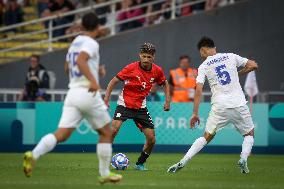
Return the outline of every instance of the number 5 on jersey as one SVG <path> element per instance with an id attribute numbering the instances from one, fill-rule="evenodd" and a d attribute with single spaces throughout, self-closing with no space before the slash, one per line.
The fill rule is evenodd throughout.
<path id="1" fill-rule="evenodd" d="M 229 73 L 226 69 L 226 67 L 223 63 L 223 65 L 217 66 L 215 69 L 216 72 L 218 76 L 219 83 L 222 85 L 226 85 L 230 83 L 231 82 L 231 78 Z"/>
<path id="2" fill-rule="evenodd" d="M 70 74 L 72 78 L 75 77 L 81 77 L 82 75 L 82 74 L 79 70 L 77 65 L 77 61 L 76 61 L 78 57 L 79 53 L 77 52 L 73 52 L 68 54 L 69 62 L 69 66 Z"/>

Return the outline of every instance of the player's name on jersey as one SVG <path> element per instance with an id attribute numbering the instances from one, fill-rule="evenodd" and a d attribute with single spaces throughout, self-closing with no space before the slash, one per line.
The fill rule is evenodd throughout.
<path id="1" fill-rule="evenodd" d="M 230 58 L 228 57 L 230 56 L 225 55 L 220 57 L 219 57 L 209 61 L 208 63 L 207 61 L 207 64 L 208 66 L 212 64 L 218 63 L 222 61 L 224 61 Z"/>

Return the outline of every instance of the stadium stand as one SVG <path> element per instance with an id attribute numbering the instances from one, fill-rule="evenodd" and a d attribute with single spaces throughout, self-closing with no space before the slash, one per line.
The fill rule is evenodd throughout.
<path id="1" fill-rule="evenodd" d="M 3 27 L 0 28 L 0 63 L 5 63 L 28 57 L 32 54 L 40 54 L 60 49 L 66 48 L 73 36 L 77 35 L 80 30 L 80 16 L 87 11 L 94 11 L 99 15 L 101 23 L 104 27 L 102 27 L 101 38 L 109 35 L 114 36 L 117 32 L 127 30 L 139 27 L 143 27 L 163 22 L 169 19 L 194 14 L 203 10 L 208 3 L 213 4 L 208 0 L 187 1 L 177 0 L 170 1 L 168 0 L 121 0 L 107 1 L 103 0 L 89 1 L 72 1 L 77 10 L 67 11 L 57 11 L 53 13 L 45 12 L 47 5 L 47 0 L 35 1 L 31 0 L 20 8 L 23 10 L 24 16 L 23 22 Z M 75 22 L 60 24 L 54 24 L 61 20 L 75 15 Z M 221 6 L 233 3 L 234 1 L 223 0 Z M 65 28 L 69 28 L 64 35 L 58 35 L 58 31 L 61 31 Z M 2 8 L 4 5 L 3 1 L 0 3 L 0 13 L 7 10 Z M 219 6 L 215 2 L 214 8 Z M 53 5 L 49 3 L 49 7 Z M 214 7 L 212 5 L 210 9 Z"/>
<path id="2" fill-rule="evenodd" d="M 31 46 L 27 46 L 21 49 L 13 51 L 4 51 L 7 49 L 14 49 L 25 44 L 35 43 L 39 41 L 43 41 L 48 39 L 48 34 L 45 32 L 38 33 L 38 31 L 44 30 L 44 27 L 41 22 L 36 22 L 38 23 L 17 27 L 13 27 L 18 24 L 16 22 L 13 26 L 9 24 L 8 29 L 5 29 L 5 26 L 1 28 L 0 39 L 1 43 L 0 44 L 0 64 L 11 62 L 15 60 L 23 58 L 28 57 L 33 54 L 42 54 L 50 45 L 46 43 L 38 43 Z M 34 21 L 34 20 L 38 19 L 38 6 L 37 8 L 38 2 L 36 1 L 31 1 L 26 5 L 22 5 L 21 10 L 22 8 L 23 14 L 23 21 L 22 23 Z M 56 49 L 60 49 L 68 47 L 68 43 L 57 42 L 51 44 L 52 48 Z M 8 11 L 4 9 L 4 14 Z M 9 29 L 10 25 L 14 28 Z M 9 20 L 11 17 L 6 18 Z M 1 4 L 4 5 L 6 4 Z"/>
<path id="3" fill-rule="evenodd" d="M 261 18 L 262 24 L 251 21 L 259 17 L 255 17 L 258 12 L 254 5 L 257 4 L 259 8 L 264 7 L 263 10 L 267 11 L 275 8 L 275 4 L 264 1 L 257 2 L 253 0 L 236 3 L 232 6 L 228 6 L 220 8 L 215 8 L 204 13 L 195 10 L 202 6 L 209 1 L 200 0 L 192 2 L 185 1 L 181 4 L 171 4 L 171 19 L 179 18 L 174 21 L 163 20 L 162 24 L 146 25 L 141 28 L 136 28 L 131 31 L 118 33 L 118 25 L 122 24 L 127 21 L 117 22 L 114 20 L 110 22 L 109 18 L 113 18 L 110 13 L 107 18 L 110 25 L 106 25 L 110 31 L 110 36 L 101 38 L 102 59 L 101 63 L 106 65 L 108 73 L 106 77 L 102 82 L 102 87 L 105 88 L 107 83 L 118 70 L 118 68 L 122 66 L 128 61 L 130 57 L 135 57 L 135 52 L 132 52 L 133 47 L 138 45 L 145 40 L 150 40 L 157 45 L 160 50 L 157 56 L 158 63 L 163 64 L 164 69 L 167 71 L 174 67 L 174 63 L 179 54 L 184 53 L 193 53 L 194 67 L 197 67 L 200 61 L 199 57 L 196 52 L 194 44 L 199 36 L 210 33 L 215 36 L 220 43 L 226 45 L 230 41 L 229 48 L 241 54 L 245 52 L 251 52 L 245 55 L 249 57 L 253 56 L 261 62 L 269 62 L 269 64 L 263 63 L 264 69 L 257 73 L 257 78 L 264 81 L 260 83 L 260 91 L 255 100 L 258 102 L 275 102 L 280 99 L 283 99 L 283 92 L 278 90 L 283 90 L 283 82 L 280 77 L 275 77 L 275 82 L 266 82 L 265 78 L 269 77 L 272 70 L 275 75 L 280 75 L 280 69 L 277 69 L 281 53 L 272 53 L 277 56 L 270 56 L 271 51 L 267 51 L 260 41 L 264 40 L 266 44 L 272 45 L 272 41 L 261 36 L 279 36 L 282 30 L 274 30 L 275 25 L 271 24 L 273 20 L 272 19 L 276 20 L 282 16 L 275 16 L 267 17 L 264 13 Z M 4 48 L 0 50 L 0 55 L 6 55 L 5 60 L 19 60 L 10 64 L 5 64 L 1 67 L 0 72 L 3 77 L 10 78 L 7 74 L 10 70 L 14 70 L 19 76 L 25 72 L 26 66 L 21 63 L 27 60 L 20 58 L 30 56 L 30 52 L 22 50 L 28 45 L 30 49 L 33 45 L 37 47 L 32 53 L 46 53 L 43 57 L 43 63 L 48 69 L 53 71 L 56 75 L 56 90 L 49 92 L 55 96 L 51 99 L 62 100 L 64 97 L 64 89 L 67 85 L 67 77 L 62 74 L 61 64 L 64 60 L 65 49 L 68 43 L 62 43 L 54 42 L 58 39 L 48 39 L 38 40 L 31 44 L 18 42 L 17 46 L 13 48 Z M 23 85 L 19 78 L 8 79 L 8 82 L 0 81 L 0 87 L 5 88 L 10 88 L 8 91 L 4 90 L 5 95 L 0 97 L 12 102 L 15 94 L 20 93 L 16 89 L 11 91 L 11 88 L 22 88 Z M 98 8 L 106 6 L 111 7 L 111 11 L 119 13 L 120 9 L 114 9 L 121 0 L 90 5 Z M 188 7 L 189 5 L 192 9 L 190 15 L 195 15 L 181 18 L 178 13 L 178 7 Z M 144 16 L 151 16 L 163 13 L 170 10 L 161 10 L 155 7 L 155 10 L 148 12 L 140 17 L 132 18 L 128 20 L 138 19 Z M 246 6 L 253 10 L 249 17 L 244 15 L 245 23 L 240 18 L 236 16 L 241 11 L 247 12 Z M 23 34 L 35 39 L 37 35 L 46 35 L 47 30 L 36 30 L 34 34 Z M 155 0 L 133 7 L 142 6 L 146 8 L 155 4 L 161 4 L 162 0 Z M 78 14 L 81 12 L 90 11 L 94 7 L 83 7 L 67 14 Z M 1 44 L 15 41 L 21 35 L 17 35 L 12 39 L 1 39 Z M 41 23 L 43 19 L 29 21 L 29 27 L 33 27 L 34 23 Z M 240 31 L 236 25 L 242 25 L 242 28 L 250 28 Z M 118 59 L 122 59 L 114 66 L 111 64 Z M 257 30 L 259 35 L 252 35 L 252 31 Z M 235 37 L 228 39 L 227 36 L 228 33 Z M 244 40 L 238 36 L 250 36 Z M 221 28 L 221 26 L 226 23 L 229 27 Z M 71 34 L 62 37 L 70 37 L 78 33 Z M 253 23 L 254 27 L 249 27 L 248 23 Z M 205 95 L 204 100 L 208 101 L 209 97 Z M 57 50 L 50 54 L 48 50 Z M 172 48 L 162 48 L 169 45 Z M 53 20 L 55 17 L 45 18 Z M 127 56 L 120 56 L 127 52 Z M 276 10 L 274 14 L 280 14 Z M 125 43 L 125 41 L 131 41 L 131 43 Z M 233 19 L 235 24 L 231 25 Z M 2 26 L 0 31 L 4 31 Z"/>

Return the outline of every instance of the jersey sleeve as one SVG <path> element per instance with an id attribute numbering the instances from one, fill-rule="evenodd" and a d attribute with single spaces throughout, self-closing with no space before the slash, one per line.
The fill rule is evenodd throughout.
<path id="1" fill-rule="evenodd" d="M 157 75 L 156 82 L 158 85 L 162 85 L 166 80 L 166 78 L 163 70 L 162 69 L 161 67 L 159 70 L 158 68 L 158 74 Z"/>
<path id="2" fill-rule="evenodd" d="M 198 70 L 198 74 L 196 79 L 196 83 L 199 83 L 204 84 L 206 78 L 206 74 L 205 69 L 203 65 L 199 66 Z"/>
<path id="3" fill-rule="evenodd" d="M 128 79 L 130 75 L 130 74 L 132 71 L 132 66 L 133 68 L 132 64 L 130 64 L 128 65 L 121 70 L 116 76 L 117 78 L 123 81 Z"/>
<path id="4" fill-rule="evenodd" d="M 237 65 L 235 66 L 240 67 L 244 67 L 248 61 L 248 59 L 240 56 L 236 54 L 234 54 Z"/>
<path id="5" fill-rule="evenodd" d="M 96 43 L 92 41 L 85 41 L 82 46 L 81 48 L 81 52 L 83 51 L 87 53 L 90 57 L 95 57 L 98 53 L 99 49 L 99 45 Z"/>

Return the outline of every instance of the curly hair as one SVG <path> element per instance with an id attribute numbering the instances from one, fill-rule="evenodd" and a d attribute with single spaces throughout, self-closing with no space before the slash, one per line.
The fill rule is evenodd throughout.
<path id="1" fill-rule="evenodd" d="M 156 50 L 154 45 L 150 43 L 145 43 L 141 46 L 140 51 L 140 53 L 145 53 L 153 55 L 155 54 Z"/>

